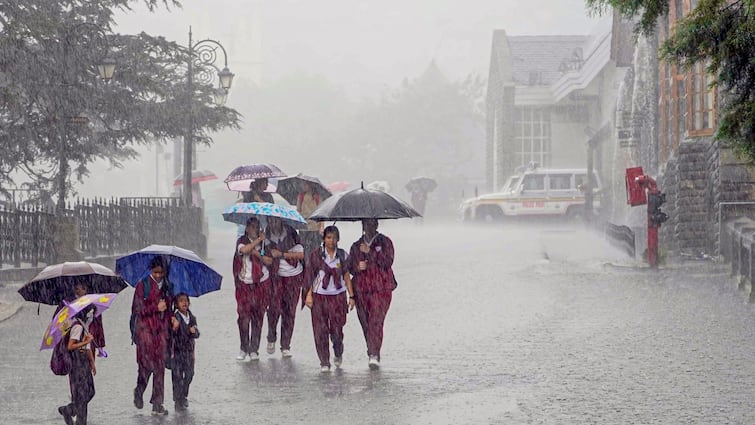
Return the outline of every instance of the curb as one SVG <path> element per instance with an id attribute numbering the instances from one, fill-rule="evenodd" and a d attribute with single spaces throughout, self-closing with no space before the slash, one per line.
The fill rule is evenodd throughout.
<path id="1" fill-rule="evenodd" d="M 18 303 L 11 303 L 0 301 L 0 323 L 12 317 L 22 308 L 22 304 Z"/>

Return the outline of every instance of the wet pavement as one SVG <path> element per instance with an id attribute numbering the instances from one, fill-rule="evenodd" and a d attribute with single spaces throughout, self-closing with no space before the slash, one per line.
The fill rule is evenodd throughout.
<path id="1" fill-rule="evenodd" d="M 104 316 L 109 358 L 98 360 L 97 394 L 90 404 L 89 424 L 329 423 L 334 424 L 669 424 L 743 424 L 755 421 L 752 354 L 755 350 L 755 312 L 724 266 L 708 262 L 677 263 L 657 272 L 638 267 L 597 238 L 576 229 L 548 225 L 524 228 L 439 226 L 402 221 L 381 223 L 381 230 L 393 239 L 397 254 L 395 269 L 399 283 L 386 323 L 381 370 L 370 371 L 356 313 L 348 314 L 343 369 L 321 375 L 313 342 L 309 310 L 299 311 L 292 346 L 293 359 L 261 353 L 259 362 L 235 362 L 238 344 L 233 286 L 230 273 L 235 227 L 214 227 L 210 239 L 210 263 L 225 276 L 223 290 L 191 301 L 202 333 L 197 343 L 196 375 L 190 389 L 188 413 L 174 413 L 172 403 L 165 403 L 171 414 L 160 419 L 133 407 L 131 394 L 136 380 L 135 346 L 130 345 L 128 319 L 133 288 L 126 288 Z M 67 402 L 67 380 L 49 372 L 49 351 L 37 351 L 54 307 L 25 304 L 20 311 L 0 324 L 0 422 L 7 424 L 63 423 L 56 407 Z M 358 224 L 342 223 L 342 247 L 347 248 L 358 235 Z M 0 288 L 0 299 L 20 303 L 12 287 Z M 171 399 L 170 378 L 166 376 L 166 400 Z"/>

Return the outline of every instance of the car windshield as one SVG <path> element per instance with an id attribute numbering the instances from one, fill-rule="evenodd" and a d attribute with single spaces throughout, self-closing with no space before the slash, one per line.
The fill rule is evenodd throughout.
<path id="1" fill-rule="evenodd" d="M 511 176 L 501 188 L 500 192 L 505 193 L 513 192 L 514 186 L 515 188 L 519 180 L 519 176 Z"/>

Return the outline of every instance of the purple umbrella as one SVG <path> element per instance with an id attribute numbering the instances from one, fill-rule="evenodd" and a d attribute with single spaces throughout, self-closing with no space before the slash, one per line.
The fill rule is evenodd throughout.
<path id="1" fill-rule="evenodd" d="M 229 190 L 236 191 L 248 191 L 250 183 L 257 179 L 266 178 L 284 177 L 287 175 L 275 165 L 268 163 L 257 163 L 259 164 L 244 165 L 235 168 L 224 180 Z"/>
<path id="2" fill-rule="evenodd" d="M 68 331 L 73 321 L 73 317 L 82 310 L 90 305 L 94 305 L 96 308 L 95 317 L 101 315 L 103 311 L 109 307 L 117 296 L 116 292 L 105 294 L 87 294 L 62 307 L 53 318 L 44 335 L 40 350 L 47 349 L 52 349 L 63 337 L 64 333 Z"/>

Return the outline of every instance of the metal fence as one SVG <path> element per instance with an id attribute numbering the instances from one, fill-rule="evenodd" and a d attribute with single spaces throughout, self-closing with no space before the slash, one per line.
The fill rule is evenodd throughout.
<path id="1" fill-rule="evenodd" d="M 201 256 L 206 256 L 206 238 L 202 231 L 203 213 L 200 208 L 183 206 L 179 198 L 115 198 L 111 199 L 79 199 L 62 214 L 74 223 L 74 238 L 78 237 L 78 243 L 72 242 L 82 258 L 123 254 L 140 249 L 151 244 L 176 245 L 192 250 Z M 0 268 L 47 265 L 57 262 L 59 253 L 55 243 L 59 228 L 54 211 L 37 206 L 11 204 L 0 209 Z"/>

